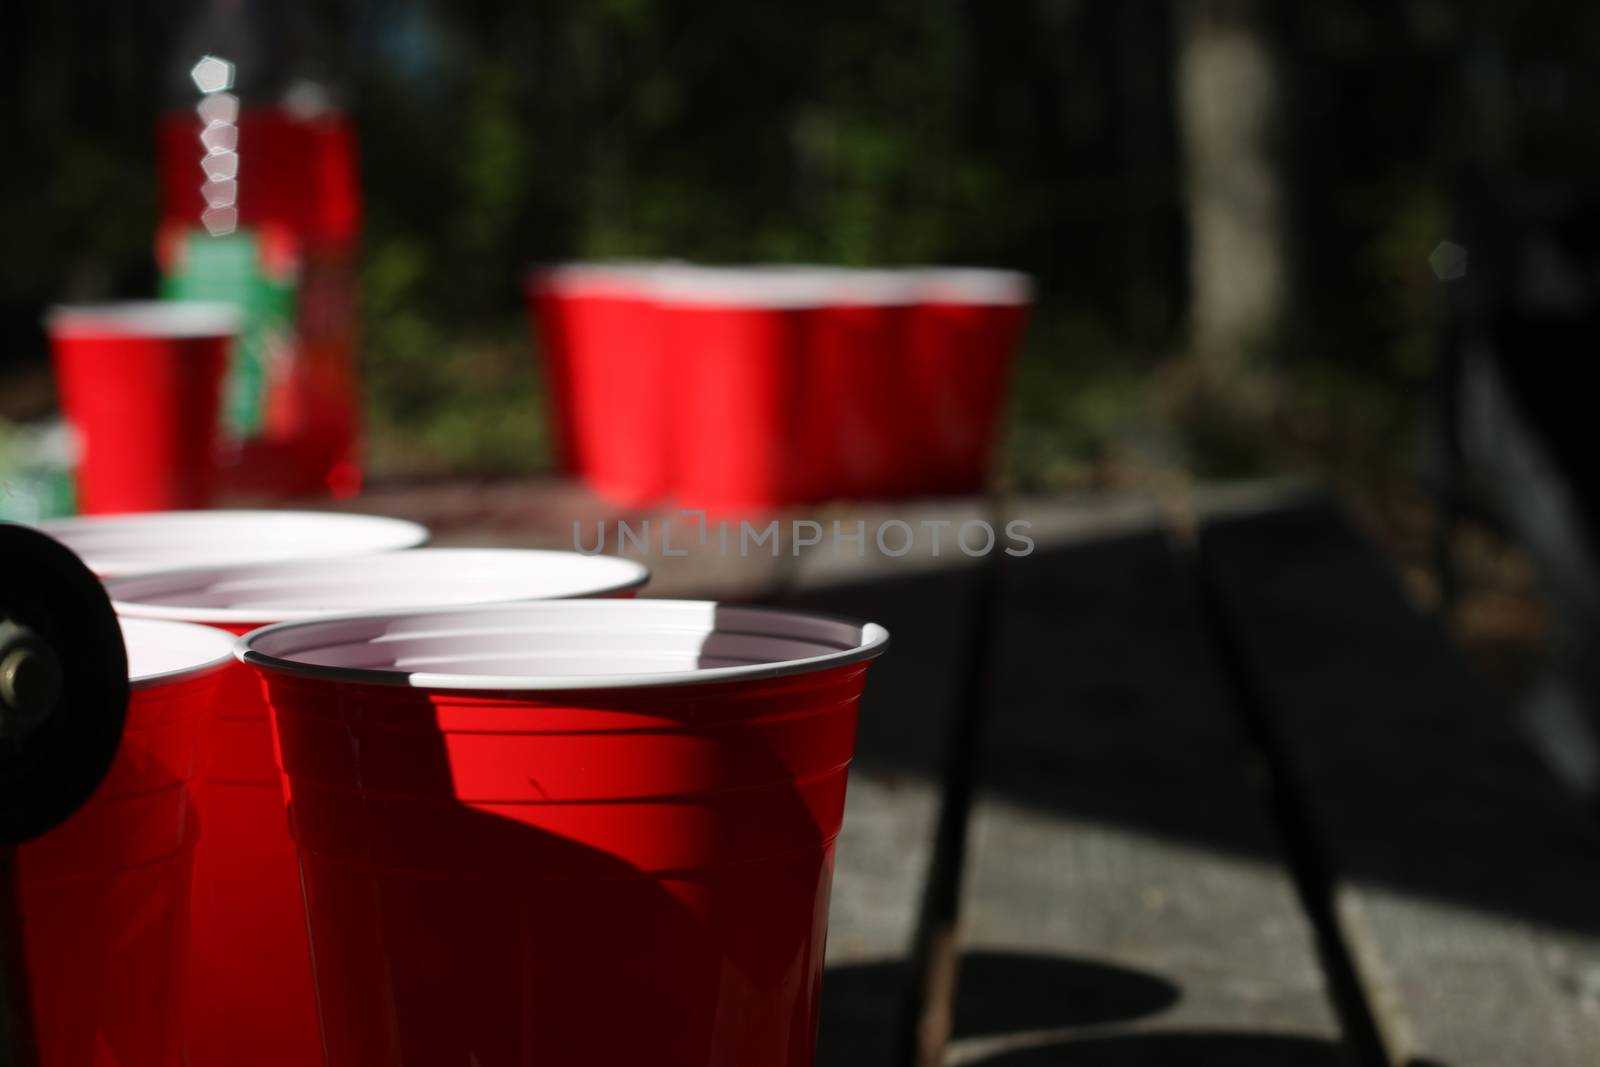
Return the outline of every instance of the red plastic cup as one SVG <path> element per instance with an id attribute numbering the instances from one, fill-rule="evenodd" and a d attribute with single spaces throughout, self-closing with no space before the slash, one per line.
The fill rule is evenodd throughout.
<path id="1" fill-rule="evenodd" d="M 546 415 L 554 468 L 558 473 L 580 478 L 585 470 L 579 447 L 571 368 L 572 329 L 564 312 L 567 300 L 554 285 L 547 283 L 545 271 L 536 269 L 528 274 L 525 285 L 527 305 L 539 367 L 546 394 Z"/>
<path id="2" fill-rule="evenodd" d="M 222 510 L 66 518 L 36 523 L 35 527 L 67 546 L 97 575 L 103 578 L 197 566 L 354 556 L 419 546 L 428 539 L 429 531 L 418 523 L 388 517 L 326 512 L 264 510 Z"/>
<path id="3" fill-rule="evenodd" d="M 832 480 L 832 446 L 809 449 L 804 443 L 831 433 L 825 417 L 810 410 L 807 389 L 811 324 L 818 308 L 824 305 L 829 287 L 816 272 L 801 270 L 682 268 L 663 273 L 659 281 L 671 391 L 673 454 L 679 503 L 721 515 L 762 514 L 816 497 Z"/>
<path id="4" fill-rule="evenodd" d="M 163 622 L 126 621 L 121 625 L 128 654 L 131 696 L 122 743 L 105 780 L 82 809 L 57 828 L 17 849 L 18 891 L 28 980 L 41 1064 L 46 1067 L 167 1067 L 184 1062 L 184 1017 L 189 898 L 196 834 L 195 804 L 204 728 L 226 672 L 232 673 L 232 640 L 212 629 Z"/>
<path id="5" fill-rule="evenodd" d="M 905 405 L 921 416 L 906 454 L 913 458 L 905 482 L 912 491 L 964 493 L 980 492 L 987 486 L 1012 366 L 1031 299 L 1031 284 L 1026 275 L 1010 271 L 950 268 L 919 271 L 915 279 L 918 299 L 906 322 Z"/>
<path id="6" fill-rule="evenodd" d="M 651 1064 L 660 1067 L 799 1067 L 812 1062 L 833 856 L 866 667 L 888 639 L 882 628 L 796 613 L 695 602 L 588 600 L 337 618 L 269 627 L 243 638 L 240 656 L 260 673 L 274 720 L 305 892 L 328 1061 L 332 1067 L 435 1067 L 440 1064 Z"/>
<path id="7" fill-rule="evenodd" d="M 903 384 L 907 371 L 903 350 L 904 324 L 917 292 L 913 278 L 904 271 L 813 269 L 824 289 L 820 305 L 808 316 L 807 353 L 800 387 L 804 413 L 796 437 L 796 469 L 802 482 L 798 496 L 807 501 L 904 496 L 903 472 L 910 467 L 915 413 L 905 405 Z"/>
<path id="8" fill-rule="evenodd" d="M 248 668 L 234 664 L 211 729 L 211 745 L 194 902 L 191 966 L 195 975 L 189 1058 L 194 1067 L 274 1067 L 323 1061 L 299 868 L 288 829 L 268 714 L 259 682 Z M 241 635 L 269 623 L 317 618 L 361 610 L 570 597 L 627 597 L 648 580 L 649 570 L 637 561 L 564 552 L 484 549 L 423 549 L 347 558 L 189 569 L 108 580 L 107 589 L 120 616 L 204 623 Z"/>
<path id="9" fill-rule="evenodd" d="M 85 514 L 204 507 L 211 502 L 217 477 L 216 446 L 221 384 L 238 319 L 236 310 L 226 305 L 176 302 L 140 302 L 54 308 L 47 318 L 58 388 L 65 414 L 80 439 L 77 472 L 78 508 Z"/>
<path id="10" fill-rule="evenodd" d="M 657 308 L 652 291 L 653 267 L 636 264 L 576 264 L 535 270 L 527 283 L 551 400 L 550 415 L 561 466 L 580 477 L 601 496 L 626 506 L 659 501 L 670 489 L 667 444 L 668 409 L 662 398 L 666 383 Z"/>

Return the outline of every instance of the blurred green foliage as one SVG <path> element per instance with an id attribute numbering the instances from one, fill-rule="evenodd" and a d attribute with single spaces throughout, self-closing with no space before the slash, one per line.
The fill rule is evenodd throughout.
<path id="1" fill-rule="evenodd" d="M 1040 303 L 1018 373 L 1009 472 L 1019 486 L 1072 484 L 1111 477 L 1119 464 L 1169 456 L 1207 473 L 1253 472 L 1346 446 L 1389 464 L 1404 459 L 1430 368 L 1440 307 L 1426 255 L 1451 229 L 1451 171 L 1479 139 L 1457 97 L 1461 70 L 1503 59 L 1514 85 L 1525 60 L 1539 75 L 1528 92 L 1550 98 L 1582 65 L 1600 16 L 1541 3 L 1536 13 L 1422 0 L 1334 0 L 1284 7 L 1276 31 L 1288 71 L 1286 159 L 1294 193 L 1298 299 L 1292 333 L 1271 362 L 1292 410 L 1290 442 L 1201 416 L 1174 426 L 1161 386 L 1182 337 L 1186 260 L 1182 176 L 1173 109 L 1174 0 L 817 0 L 804 4 L 753 4 L 743 0 L 311 0 L 360 131 L 367 216 L 362 274 L 366 387 L 376 473 L 534 472 L 548 462 L 520 283 L 530 263 L 577 257 L 680 257 L 712 261 L 963 262 L 1019 267 L 1039 278 Z M 12 164 L 0 174 L 0 194 L 13 208 L 0 258 L 0 360 L 10 367 L 43 359 L 38 313 L 51 300 L 152 292 L 153 127 L 189 12 L 183 4 L 19 5 L 0 44 Z M 1534 147 L 1559 168 L 1582 150 L 1542 134 Z M 1549 130 L 1569 129 L 1583 98 L 1572 92 L 1546 119 Z"/>
<path id="2" fill-rule="evenodd" d="M 970 261 L 1020 267 L 1042 277 L 1045 296 L 1021 370 L 1018 478 L 1033 485 L 1083 473 L 1137 401 L 1140 370 L 1119 358 L 1123 347 L 1171 337 L 1181 247 L 1175 163 L 1167 132 L 1163 5 L 1136 4 L 1152 38 L 1133 78 L 1123 79 L 1096 39 L 1118 30 L 1116 12 L 1073 13 L 1068 5 L 972 5 L 895 0 L 867 5 L 828 0 L 802 6 L 609 1 L 506 8 L 476 5 L 387 4 L 376 59 L 354 68 L 369 192 L 368 261 L 363 277 L 377 468 L 522 470 L 544 458 L 529 419 L 537 387 L 524 351 L 520 282 L 529 263 L 576 257 L 677 257 L 720 262 L 822 262 L 864 265 Z M 1156 120 L 1153 155 L 1124 152 L 1109 120 L 1135 79 L 1154 75 L 1142 105 Z M 1154 290 L 1157 321 L 1130 322 L 1125 292 Z M 1140 221 L 1135 233 L 1120 231 L 1108 209 Z"/>

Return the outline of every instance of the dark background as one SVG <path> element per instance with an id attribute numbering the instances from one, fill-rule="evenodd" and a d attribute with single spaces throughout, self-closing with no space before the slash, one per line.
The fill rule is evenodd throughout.
<path id="1" fill-rule="evenodd" d="M 545 0 L 535 3 L 352 0 L 302 5 L 312 32 L 304 55 L 330 74 L 359 126 L 366 214 L 361 277 L 372 471 L 379 477 L 539 472 L 547 462 L 519 282 L 528 263 L 584 255 L 886 264 L 948 262 L 1015 266 L 1038 276 L 1040 300 L 1021 370 L 1007 471 L 1021 488 L 1116 484 L 1164 468 L 1204 477 L 1306 469 L 1368 484 L 1411 472 L 1445 301 L 1427 257 L 1459 232 L 1462 174 L 1486 175 L 1499 200 L 1535 203 L 1556 224 L 1594 194 L 1597 12 L 1591 4 L 1352 0 L 1275 4 L 1235 0 L 813 0 L 803 5 L 691 0 Z M 192 60 L 183 43 L 199 17 L 187 5 L 79 2 L 11 5 L 0 47 L 5 123 L 5 238 L 0 250 L 0 415 L 33 418 L 51 406 L 40 310 L 54 300 L 146 295 L 154 290 L 154 123 Z M 1220 358 L 1193 345 L 1192 150 L 1182 131 L 1184 54 L 1199 19 L 1243 35 L 1272 60 L 1276 77 L 1259 92 L 1276 117 L 1266 155 L 1286 209 L 1264 224 L 1283 254 L 1283 294 L 1262 330 Z"/>

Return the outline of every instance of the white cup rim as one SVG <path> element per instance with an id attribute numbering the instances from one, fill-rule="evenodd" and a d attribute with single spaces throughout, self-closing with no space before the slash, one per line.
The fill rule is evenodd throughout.
<path id="1" fill-rule="evenodd" d="M 958 303 L 991 306 L 1024 306 L 1033 300 L 1033 281 L 1028 274 L 1015 270 L 978 266 L 934 265 L 903 268 L 773 263 L 745 265 L 694 264 L 673 260 L 598 260 L 540 265 L 529 270 L 528 283 L 537 290 L 567 295 L 635 299 L 667 306 L 764 310 L 809 309 L 833 306 L 906 306 L 922 303 Z"/>
<path id="2" fill-rule="evenodd" d="M 569 296 L 648 300 L 653 297 L 658 276 L 675 265 L 670 262 L 641 260 L 596 260 L 538 265 L 529 268 L 526 277 L 527 285 L 536 292 L 545 292 Z"/>
<path id="3" fill-rule="evenodd" d="M 404 612 L 361 613 L 267 626 L 240 637 L 234 648 L 239 660 L 260 670 L 332 682 L 424 689 L 506 692 L 554 692 L 656 688 L 752 681 L 815 672 L 873 659 L 887 648 L 888 633 L 883 627 L 810 612 L 699 601 L 639 599 L 538 601 Z M 562 673 L 428 670 L 410 669 L 416 666 L 445 664 L 450 657 L 437 653 L 453 644 L 474 645 L 487 636 L 516 637 L 515 646 L 524 650 L 538 641 L 591 641 L 587 659 L 626 655 L 620 636 L 630 632 L 691 642 L 716 635 L 755 647 L 767 640 L 772 648 L 808 654 L 714 667 Z M 534 658 L 561 660 L 567 653 L 558 650 Z M 361 663 L 325 662 L 355 656 Z M 384 655 L 395 661 L 381 666 Z"/>
<path id="4" fill-rule="evenodd" d="M 228 666 L 234 658 L 234 641 L 226 632 L 204 626 L 163 620 L 118 618 L 129 665 L 129 686 L 134 691 L 157 687 L 204 675 Z"/>
<path id="5" fill-rule="evenodd" d="M 919 301 L 937 303 L 958 303 L 991 306 L 1016 306 L 1031 303 L 1033 296 L 1033 283 L 1030 275 L 1014 270 L 984 267 L 939 266 L 918 268 L 913 272 Z"/>
<path id="6" fill-rule="evenodd" d="M 645 586 L 651 575 L 647 565 L 623 557 L 553 550 L 480 548 L 416 548 L 359 555 L 184 568 L 109 578 L 103 583 L 119 616 L 211 624 L 259 624 L 298 621 L 377 610 L 399 611 L 530 600 L 620 596 Z M 295 584 L 313 585 L 332 579 L 333 589 L 300 595 Z"/>
<path id="7" fill-rule="evenodd" d="M 654 287 L 657 299 L 666 306 L 762 310 L 801 310 L 825 307 L 840 287 L 837 277 L 824 269 L 775 265 L 746 267 L 694 265 L 665 270 L 656 276 Z"/>
<path id="8" fill-rule="evenodd" d="M 357 513 L 260 509 L 256 510 L 221 509 L 88 515 L 38 521 L 28 524 L 65 544 L 102 578 L 192 566 L 359 554 L 415 547 L 428 541 L 428 528 L 409 520 Z M 275 527 L 298 535 L 275 543 L 261 541 L 261 535 Z M 240 536 L 252 536 L 256 539 L 240 544 Z"/>
<path id="9" fill-rule="evenodd" d="M 176 300 L 147 300 L 81 304 L 55 305 L 48 309 L 45 318 L 48 332 L 55 337 L 120 336 L 159 338 L 189 338 L 228 337 L 237 334 L 241 327 L 241 312 L 235 305 L 221 302 Z"/>
<path id="10" fill-rule="evenodd" d="M 776 273 L 800 276 L 815 288 L 819 303 L 828 307 L 905 307 L 916 303 L 918 279 L 915 272 L 885 267 L 864 268 L 832 265 L 805 264 L 801 265 L 777 265 L 760 269 Z"/>

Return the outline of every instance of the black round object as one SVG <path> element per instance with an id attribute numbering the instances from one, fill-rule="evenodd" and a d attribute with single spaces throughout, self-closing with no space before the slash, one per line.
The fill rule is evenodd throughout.
<path id="1" fill-rule="evenodd" d="M 0 845 L 13 845 L 44 833 L 66 819 L 88 799 L 107 773 L 120 743 L 129 697 L 128 666 L 121 631 L 103 586 L 75 554 L 51 538 L 29 527 L 0 523 Z"/>

